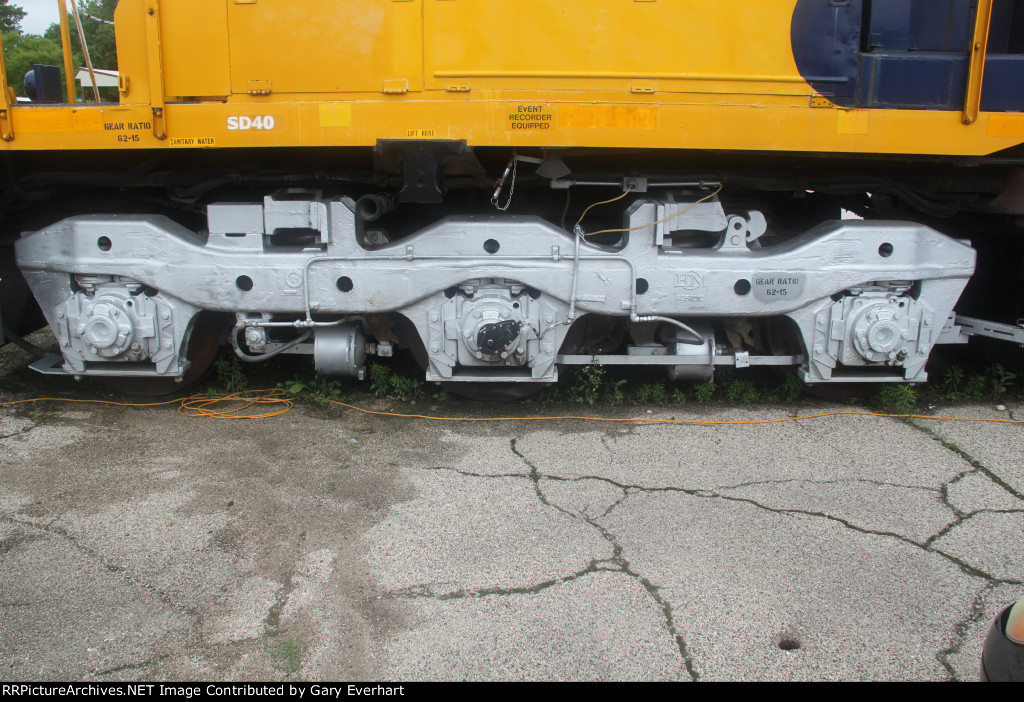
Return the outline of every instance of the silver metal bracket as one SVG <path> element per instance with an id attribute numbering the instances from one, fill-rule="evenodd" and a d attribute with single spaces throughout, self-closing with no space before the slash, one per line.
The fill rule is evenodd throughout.
<path id="1" fill-rule="evenodd" d="M 956 323 L 961 329 L 962 334 L 969 336 L 978 336 L 998 339 L 1024 345 L 1024 328 L 1020 325 L 1010 325 L 956 315 Z"/>

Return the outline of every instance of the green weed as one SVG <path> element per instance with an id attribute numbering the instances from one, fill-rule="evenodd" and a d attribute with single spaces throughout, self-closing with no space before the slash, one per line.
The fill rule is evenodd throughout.
<path id="1" fill-rule="evenodd" d="M 604 400 L 610 404 L 620 404 L 626 400 L 626 391 L 624 387 L 627 383 L 627 379 L 620 379 L 606 384 L 604 395 Z"/>
<path id="2" fill-rule="evenodd" d="M 723 389 L 727 400 L 731 402 L 750 403 L 759 402 L 762 398 L 760 392 L 752 381 L 743 379 L 727 378 L 723 381 Z"/>
<path id="3" fill-rule="evenodd" d="M 986 375 L 989 393 L 992 399 L 997 399 L 1006 392 L 1016 382 L 1017 374 L 1004 368 L 1004 367 L 998 364 L 994 364 L 986 369 Z"/>
<path id="4" fill-rule="evenodd" d="M 912 414 L 917 404 L 918 397 L 916 388 L 912 385 L 906 384 L 881 386 L 878 396 L 878 400 L 884 410 L 898 414 Z"/>
<path id="5" fill-rule="evenodd" d="M 286 675 L 293 675 L 301 670 L 301 654 L 299 644 L 293 640 L 285 640 L 271 650 L 271 653 L 282 660 L 285 665 L 285 671 Z"/>
<path id="6" fill-rule="evenodd" d="M 716 394 L 717 388 L 713 381 L 702 383 L 695 384 L 694 391 L 695 399 L 700 403 L 705 403 L 711 401 Z"/>
<path id="7" fill-rule="evenodd" d="M 797 375 L 788 375 L 782 384 L 777 388 L 775 392 L 781 401 L 790 402 L 797 400 L 802 394 L 804 387 L 803 381 Z"/>
<path id="8" fill-rule="evenodd" d="M 940 382 L 926 388 L 929 398 L 936 400 L 954 402 L 965 400 L 976 400 L 983 399 L 996 400 L 1009 392 L 1016 384 L 1018 374 L 1008 370 L 999 364 L 988 365 L 982 372 L 968 372 L 959 367 L 948 368 Z"/>
<path id="9" fill-rule="evenodd" d="M 216 371 L 219 385 L 230 394 L 242 392 L 248 389 L 248 380 L 242 368 L 240 360 L 235 356 L 219 359 L 216 363 Z"/>
<path id="10" fill-rule="evenodd" d="M 579 367 L 574 380 L 568 392 L 571 400 L 577 402 L 584 402 L 593 406 L 599 398 L 603 380 L 606 372 L 603 366 L 593 361 L 590 365 Z"/>
<path id="11" fill-rule="evenodd" d="M 658 404 L 664 403 L 667 399 L 667 392 L 664 384 L 654 383 L 650 383 L 640 386 L 635 393 L 635 398 L 638 402 Z"/>
<path id="12" fill-rule="evenodd" d="M 399 375 L 389 368 L 379 364 L 371 364 L 369 371 L 371 392 L 378 397 L 414 403 L 423 396 L 424 381 Z"/>
<path id="13" fill-rule="evenodd" d="M 297 397 L 307 397 L 322 404 L 327 404 L 332 401 L 340 399 L 342 395 L 342 389 L 339 382 L 324 376 L 316 375 L 309 381 L 297 375 L 293 380 L 279 384 L 278 387 L 290 395 Z"/>

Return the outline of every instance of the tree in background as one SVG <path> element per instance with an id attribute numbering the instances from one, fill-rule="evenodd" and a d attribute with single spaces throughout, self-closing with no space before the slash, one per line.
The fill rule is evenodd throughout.
<path id="1" fill-rule="evenodd" d="M 20 32 L 20 23 L 26 13 L 20 6 L 11 4 L 10 0 L 0 0 L 0 29 L 3 33 L 12 32 Z"/>
<path id="2" fill-rule="evenodd" d="M 15 90 L 16 95 L 24 97 L 24 77 L 27 72 L 32 69 L 33 64 L 42 64 L 62 67 L 62 52 L 60 42 L 33 35 L 24 35 L 19 32 L 4 32 L 2 37 L 6 64 L 7 84 Z"/>
<path id="3" fill-rule="evenodd" d="M 118 0 L 78 0 L 78 6 L 81 13 L 83 29 L 94 68 L 108 70 L 117 70 L 117 61 L 114 31 L 114 26 L 91 18 L 93 17 L 112 21 Z M 75 68 L 85 66 L 84 55 L 75 25 L 73 16 L 69 13 L 72 50 Z M 44 37 L 60 42 L 60 25 L 54 22 L 44 33 Z"/>
<path id="4" fill-rule="evenodd" d="M 31 69 L 34 63 L 60 67 L 63 86 L 63 57 L 59 23 L 51 24 L 42 36 L 21 33 L 20 23 L 25 14 L 21 7 L 11 4 L 11 0 L 0 0 L 0 27 L 2 31 L 8 83 L 19 96 L 24 96 L 23 80 L 25 73 Z M 112 21 L 117 0 L 79 0 L 78 4 L 81 14 L 83 27 L 94 69 L 117 70 L 117 60 L 113 25 L 93 19 L 86 15 Z M 75 25 L 73 15 L 69 12 L 69 21 L 71 30 L 72 62 L 76 69 L 85 66 L 84 55 Z M 116 101 L 116 89 L 104 89 L 108 94 L 103 95 L 104 99 Z"/>

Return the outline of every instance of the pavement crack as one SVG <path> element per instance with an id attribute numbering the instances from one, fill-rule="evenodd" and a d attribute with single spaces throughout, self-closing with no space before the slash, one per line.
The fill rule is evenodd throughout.
<path id="1" fill-rule="evenodd" d="M 613 546 L 613 556 L 607 562 L 616 566 L 616 570 L 637 580 L 660 609 L 665 620 L 665 624 L 677 647 L 685 669 L 693 682 L 699 680 L 699 675 L 695 668 L 693 660 L 687 649 L 685 639 L 676 626 L 671 603 L 661 595 L 660 589 L 648 579 L 633 569 L 629 561 L 623 554 L 623 548 L 618 542 L 613 534 L 594 519 L 588 518 L 583 520 L 596 529 Z"/>
<path id="2" fill-rule="evenodd" d="M 662 596 L 658 587 L 634 570 L 623 554 L 623 549 L 611 532 L 600 524 L 594 518 L 578 515 L 550 502 L 543 493 L 540 482 L 542 475 L 536 465 L 531 462 L 517 449 L 517 438 L 512 438 L 511 443 L 511 450 L 531 468 L 530 476 L 534 483 L 537 495 L 542 504 L 553 508 L 575 519 L 590 525 L 612 546 L 613 554 L 611 558 L 591 562 L 586 570 L 568 579 L 574 579 L 598 570 L 620 572 L 638 581 L 660 609 L 665 620 L 665 624 L 677 647 L 684 667 L 691 679 L 695 681 L 700 679 L 687 648 L 684 638 L 675 625 L 671 604 Z M 624 493 L 602 516 L 606 515 L 629 495 L 629 487 L 607 479 L 593 478 L 615 485 Z"/>
<path id="3" fill-rule="evenodd" d="M 96 562 L 105 570 L 119 576 L 134 586 L 140 587 L 152 593 L 163 603 L 185 613 L 193 619 L 193 625 L 198 626 L 202 621 L 202 615 L 198 609 L 179 603 L 156 587 L 134 576 L 125 567 L 110 563 L 100 554 L 94 550 L 78 542 L 76 538 L 65 530 L 53 525 L 56 519 L 44 524 L 23 520 L 15 519 L 8 516 L 0 515 L 0 521 L 32 529 L 36 529 L 61 538 L 67 541 L 78 551 Z"/>
<path id="4" fill-rule="evenodd" d="M 549 501 L 544 494 L 540 484 L 541 475 L 536 465 L 530 461 L 518 450 L 517 445 L 518 438 L 512 438 L 510 443 L 511 451 L 523 461 L 530 469 L 529 477 L 533 484 L 535 492 L 539 500 L 543 505 L 554 509 L 575 519 L 578 519 L 577 515 Z"/>
<path id="5" fill-rule="evenodd" d="M 29 433 L 37 427 L 34 423 L 33 425 L 15 432 L 8 434 L 4 435 L 0 435 L 0 440 L 2 440 L 10 438 L 15 437 Z"/>
<path id="6" fill-rule="evenodd" d="M 162 654 L 138 663 L 125 664 L 99 671 L 93 671 L 92 676 L 105 676 L 128 670 L 139 670 L 153 665 L 168 658 L 168 655 Z"/>
<path id="7" fill-rule="evenodd" d="M 930 549 L 935 542 L 949 533 L 973 515 L 965 515 L 957 513 L 955 519 L 944 527 L 940 531 L 926 539 L 923 545 L 927 548 Z"/>
<path id="8" fill-rule="evenodd" d="M 842 485 L 856 483 L 885 487 L 919 490 L 931 492 L 940 492 L 941 488 L 934 488 L 923 486 L 898 484 L 866 479 L 817 480 L 798 478 L 791 479 L 754 481 L 727 486 L 716 486 L 712 489 L 716 491 L 733 490 L 746 487 L 777 485 L 792 483 L 807 483 L 817 485 Z"/>
<path id="9" fill-rule="evenodd" d="M 623 489 L 623 495 L 618 499 L 611 505 L 600 515 L 596 518 L 601 519 L 606 517 L 626 499 L 631 495 L 628 489 Z"/>
<path id="10" fill-rule="evenodd" d="M 422 467 L 421 470 L 434 471 L 443 471 L 452 472 L 462 476 L 487 479 L 512 478 L 526 479 L 532 477 L 528 474 L 520 473 L 492 474 L 480 474 L 462 470 L 456 468 L 445 466 Z"/>
<path id="11" fill-rule="evenodd" d="M 960 679 L 950 661 L 950 657 L 959 653 L 966 640 L 966 635 L 971 626 L 977 622 L 984 616 L 985 606 L 985 598 L 995 587 L 995 583 L 987 583 L 978 593 L 972 602 L 971 609 L 967 617 L 956 624 L 954 628 L 954 638 L 949 646 L 936 654 L 936 658 L 948 673 L 950 682 L 958 682 Z"/>
<path id="12" fill-rule="evenodd" d="M 503 597 L 536 594 L 552 587 L 570 582 L 607 568 L 600 567 L 602 561 L 594 560 L 585 569 L 569 575 L 544 581 L 533 585 L 517 587 L 499 588 L 462 589 L 449 592 L 438 593 L 433 591 L 430 586 L 422 585 L 413 586 L 389 592 L 384 596 L 390 599 L 413 599 L 428 598 L 443 601 L 463 599 L 472 599 L 499 596 Z"/>
<path id="13" fill-rule="evenodd" d="M 880 530 L 873 530 L 858 526 L 843 518 L 823 512 L 791 508 L 773 508 L 751 499 L 720 494 L 709 490 L 672 487 L 649 487 L 623 484 L 616 481 L 595 476 L 586 476 L 586 478 L 603 481 L 630 492 L 674 492 L 707 499 L 718 499 L 746 504 L 772 513 L 781 514 L 799 515 L 826 519 L 858 533 L 896 539 L 909 545 L 940 556 L 948 560 L 969 575 L 996 583 L 1017 584 L 1019 581 L 1000 579 L 970 565 L 956 557 L 931 547 L 932 543 L 939 535 L 931 537 L 926 542 L 921 543 L 898 533 Z M 964 520 L 959 518 L 943 529 L 946 532 Z"/>
<path id="14" fill-rule="evenodd" d="M 269 635 L 281 634 L 284 630 L 281 626 L 280 622 L 281 614 L 289 599 L 296 585 L 294 579 L 294 572 L 289 572 L 284 584 L 279 590 L 275 602 L 271 607 L 264 621 L 266 630 Z"/>
<path id="15" fill-rule="evenodd" d="M 1024 496 L 1003 480 L 995 473 L 954 443 L 945 439 L 929 427 L 921 425 L 913 420 L 907 419 L 906 423 L 924 433 L 961 458 L 978 471 L 984 474 L 994 482 L 1019 500 L 1024 501 Z"/>

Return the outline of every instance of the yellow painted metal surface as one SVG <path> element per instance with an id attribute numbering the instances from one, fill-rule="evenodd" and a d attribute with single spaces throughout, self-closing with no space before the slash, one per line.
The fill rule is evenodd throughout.
<path id="1" fill-rule="evenodd" d="M 288 0 L 260 0 L 254 3 L 241 3 L 231 0 L 227 4 L 229 28 L 231 87 L 234 94 L 248 94 L 250 81 L 270 81 L 274 93 L 318 93 L 381 92 L 388 80 L 414 91 L 422 88 L 422 0 L 322 0 L 315 2 Z"/>
<path id="2" fill-rule="evenodd" d="M 671 1 L 519 0 L 513 3 L 470 0 L 425 0 L 424 22 L 425 36 L 424 62 L 428 89 L 442 89 L 451 82 L 470 81 L 474 90 L 518 88 L 583 91 L 618 90 L 628 92 L 631 79 L 652 79 L 658 93 L 716 93 L 808 95 L 808 88 L 796 68 L 789 42 L 793 0 L 687 2 Z"/>
<path id="3" fill-rule="evenodd" d="M 980 113 L 972 126 L 963 125 L 961 111 L 891 110 L 843 110 L 817 95 L 798 73 L 790 44 L 790 24 L 795 0 L 704 0 L 302 0 L 121 0 L 115 17 L 122 85 L 120 106 L 9 106 L 13 139 L 0 147 L 15 150 L 209 148 L 372 145 L 379 139 L 465 139 L 473 146 L 647 148 L 863 153 L 983 155 L 1024 142 L 1024 129 L 1016 115 Z"/>

